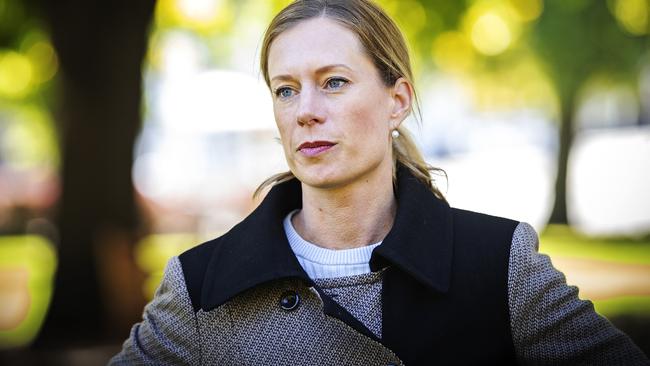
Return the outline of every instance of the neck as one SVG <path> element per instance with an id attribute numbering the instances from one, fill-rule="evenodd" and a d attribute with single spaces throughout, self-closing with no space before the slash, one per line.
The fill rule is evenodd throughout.
<path id="1" fill-rule="evenodd" d="M 392 227 L 397 207 L 397 203 L 393 193 L 392 174 L 391 169 L 382 169 L 374 174 L 342 187 L 323 189 L 302 185 L 302 195 L 303 207 L 301 211 L 294 216 L 292 222 L 297 233 L 306 240 L 319 246 L 329 249 L 350 249 L 360 247 L 382 241 Z"/>

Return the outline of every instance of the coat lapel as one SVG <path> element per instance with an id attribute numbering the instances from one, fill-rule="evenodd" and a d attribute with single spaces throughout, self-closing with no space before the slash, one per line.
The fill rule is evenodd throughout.
<path id="1" fill-rule="evenodd" d="M 447 203 L 435 197 L 431 191 L 404 167 L 400 165 L 396 194 L 398 205 L 395 221 L 393 227 L 380 246 L 376 248 L 371 259 L 371 268 L 374 272 L 386 266 L 395 265 L 425 286 L 436 292 L 446 292 L 449 288 L 453 248 L 453 233 L 451 209 Z"/>
<path id="2" fill-rule="evenodd" d="M 224 303 L 241 292 L 267 282 L 284 278 L 298 278 L 311 285 L 311 281 L 300 265 L 292 251 L 283 228 L 282 220 L 291 210 L 301 207 L 301 190 L 299 181 L 293 179 L 287 182 L 274 186 L 259 206 L 247 217 L 222 237 L 220 245 L 215 248 L 207 268 L 203 284 L 201 306 L 204 310 L 208 311 Z"/>
<path id="3" fill-rule="evenodd" d="M 310 286 L 314 285 L 298 262 L 290 247 L 283 229 L 282 221 L 289 212 L 302 206 L 301 184 L 296 178 L 273 187 L 260 205 L 249 216 L 220 238 L 220 245 L 215 247 L 205 273 L 201 294 L 201 306 L 206 312 L 224 303 L 241 292 L 266 282 L 284 278 L 298 278 Z M 383 242 L 373 253 L 370 264 L 373 272 L 392 265 L 396 266 L 432 291 L 445 292 L 449 287 L 452 252 L 452 226 L 450 208 L 446 203 L 436 198 L 430 190 L 413 176 L 406 167 L 398 165 L 396 195 L 398 202 L 398 209 L 393 227 Z"/>

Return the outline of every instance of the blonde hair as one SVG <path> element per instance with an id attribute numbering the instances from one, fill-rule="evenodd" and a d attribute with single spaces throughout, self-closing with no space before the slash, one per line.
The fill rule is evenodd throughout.
<path id="1" fill-rule="evenodd" d="M 393 86 L 399 78 L 403 78 L 413 87 L 413 78 L 408 49 L 402 33 L 394 22 L 379 6 L 368 0 L 296 0 L 283 9 L 274 17 L 266 31 L 261 48 L 260 68 L 266 83 L 270 88 L 268 68 L 268 57 L 271 44 L 280 34 L 302 21 L 319 17 L 325 17 L 333 20 L 349 29 L 357 35 L 365 51 L 377 68 L 384 83 L 388 87 Z M 436 186 L 431 176 L 431 172 L 447 176 L 442 169 L 433 167 L 426 162 L 407 129 L 401 126 L 397 129 L 401 136 L 393 139 L 393 179 L 395 183 L 397 162 L 403 164 L 414 176 L 428 187 L 441 201 L 446 199 Z M 274 175 L 266 179 L 255 191 L 255 198 L 266 188 L 294 178 L 293 172 L 289 171 Z M 421 117 L 418 96 L 413 88 L 417 113 L 416 117 Z M 413 112 L 412 105 L 409 112 Z"/>

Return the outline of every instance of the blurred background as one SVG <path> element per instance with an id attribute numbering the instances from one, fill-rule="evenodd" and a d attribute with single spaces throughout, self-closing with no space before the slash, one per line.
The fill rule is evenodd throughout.
<path id="1" fill-rule="evenodd" d="M 94 1 L 0 0 L 0 364 L 104 364 L 119 347 L 158 285 L 167 259 L 228 230 L 257 206 L 251 195 L 265 177 L 287 169 L 274 123 L 270 96 L 257 67 L 261 39 L 267 23 L 288 0 L 186 0 Z M 530 222 L 541 235 L 540 248 L 580 291 L 581 298 L 592 299 L 596 310 L 629 334 L 646 353 L 650 353 L 650 0 L 380 0 L 381 4 L 400 25 L 410 44 L 422 109 L 422 122 L 407 121 L 430 163 L 445 170 L 448 176 L 435 179 L 453 206 Z"/>

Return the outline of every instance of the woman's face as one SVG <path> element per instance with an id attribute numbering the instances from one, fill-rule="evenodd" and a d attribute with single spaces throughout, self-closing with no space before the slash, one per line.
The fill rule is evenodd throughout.
<path id="1" fill-rule="evenodd" d="M 383 169 L 390 173 L 392 168 L 391 131 L 399 125 L 405 114 L 393 87 L 386 87 L 380 78 L 379 73 L 354 33 L 332 20 L 325 18 L 314 18 L 300 23 L 279 35 L 273 42 L 269 50 L 268 65 L 270 84 L 273 95 L 274 114 L 281 138 L 287 162 L 294 175 L 304 184 L 319 188 L 335 188 L 363 180 Z"/>

